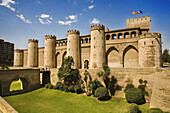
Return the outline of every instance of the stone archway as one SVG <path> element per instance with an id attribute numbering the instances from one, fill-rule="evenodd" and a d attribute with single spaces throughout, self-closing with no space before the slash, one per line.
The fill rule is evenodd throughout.
<path id="1" fill-rule="evenodd" d="M 90 61 L 86 60 L 84 62 L 84 69 L 89 69 L 89 62 Z"/>
<path id="2" fill-rule="evenodd" d="M 122 67 L 120 63 L 120 55 L 118 50 L 114 47 L 110 47 L 107 52 L 106 55 L 106 61 L 108 65 L 108 66 L 112 68 L 113 67 Z"/>
<path id="3" fill-rule="evenodd" d="M 60 65 L 60 61 L 59 57 L 60 53 L 58 51 L 57 54 L 55 56 L 55 66 L 57 69 Z"/>
<path id="4" fill-rule="evenodd" d="M 125 67 L 129 68 L 138 67 L 139 66 L 138 63 L 138 51 L 134 46 L 130 45 L 127 47 L 126 48 L 123 52 L 123 67 L 124 67 L 127 68 Z"/>
<path id="5" fill-rule="evenodd" d="M 62 62 L 65 60 L 63 59 L 67 57 L 67 51 L 65 51 L 62 56 Z"/>

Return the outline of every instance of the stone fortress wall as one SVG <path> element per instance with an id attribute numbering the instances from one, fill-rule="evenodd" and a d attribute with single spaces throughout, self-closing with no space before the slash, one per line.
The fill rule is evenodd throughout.
<path id="1" fill-rule="evenodd" d="M 23 67 L 56 68 L 60 67 L 63 60 L 66 56 L 72 56 L 74 60 L 74 64 L 76 68 L 84 69 L 101 68 L 103 65 L 108 64 L 110 68 L 134 68 L 157 67 L 162 67 L 161 57 L 161 53 L 162 49 L 161 44 L 161 33 L 150 33 L 150 16 L 146 17 L 130 19 L 126 19 L 127 28 L 123 29 L 113 30 L 109 30 L 107 27 L 105 31 L 105 26 L 101 25 L 95 25 L 91 26 L 91 34 L 89 35 L 79 36 L 80 32 L 75 30 L 76 31 L 70 30 L 67 33 L 67 38 L 63 39 L 56 40 L 55 36 L 45 36 L 45 47 L 37 48 L 38 44 L 36 43 L 31 45 L 29 40 L 29 46 L 28 50 L 24 50 L 20 51 L 22 55 L 22 58 L 17 56 L 18 52 L 15 51 L 14 56 L 14 66 L 18 67 L 19 66 Z M 30 65 L 33 60 L 37 64 Z M 39 42 L 37 41 L 30 41 L 32 42 Z"/>

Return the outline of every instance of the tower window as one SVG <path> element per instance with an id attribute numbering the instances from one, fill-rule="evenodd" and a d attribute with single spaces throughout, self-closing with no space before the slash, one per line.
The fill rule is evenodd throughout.
<path id="1" fill-rule="evenodd" d="M 70 47 L 69 50 L 70 52 Z"/>
<path id="2" fill-rule="evenodd" d="M 95 49 L 95 46 L 94 47 Z"/>
<path id="3" fill-rule="evenodd" d="M 153 45 L 153 40 L 152 43 Z"/>
<path id="4" fill-rule="evenodd" d="M 146 45 L 146 42 L 144 42 L 144 45 Z"/>
<path id="5" fill-rule="evenodd" d="M 95 41 L 95 36 L 94 39 Z"/>

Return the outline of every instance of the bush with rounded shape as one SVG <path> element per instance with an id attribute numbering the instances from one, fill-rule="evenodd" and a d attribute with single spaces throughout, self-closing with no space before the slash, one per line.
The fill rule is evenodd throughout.
<path id="1" fill-rule="evenodd" d="M 163 113 L 163 111 L 159 108 L 151 108 L 146 112 L 149 113 Z"/>
<path id="2" fill-rule="evenodd" d="M 53 89 L 53 85 L 52 84 L 48 84 L 48 88 L 51 89 Z"/>
<path id="3" fill-rule="evenodd" d="M 139 106 L 137 104 L 133 103 L 129 106 L 130 113 L 138 113 L 139 109 Z"/>
<path id="4" fill-rule="evenodd" d="M 95 92 L 95 96 L 99 99 L 104 99 L 109 96 L 108 90 L 107 89 L 103 87 L 100 87 L 96 89 Z"/>
<path id="5" fill-rule="evenodd" d="M 82 85 L 76 85 L 75 88 L 75 92 L 78 94 L 85 92 L 84 91 L 82 87 L 80 86 Z"/>
<path id="6" fill-rule="evenodd" d="M 74 86 L 72 85 L 70 86 L 68 86 L 68 92 L 70 92 L 74 93 L 75 91 L 74 90 Z"/>
<path id="7" fill-rule="evenodd" d="M 141 90 L 137 88 L 132 88 L 128 89 L 125 93 L 125 95 L 127 102 L 132 103 L 141 104 L 145 102 L 145 100 L 143 94 Z"/>
<path id="8" fill-rule="evenodd" d="M 54 85 L 56 86 L 53 86 L 53 89 L 58 89 L 58 86 Z"/>
<path id="9" fill-rule="evenodd" d="M 48 84 L 45 84 L 45 88 L 48 88 Z"/>
<path id="10" fill-rule="evenodd" d="M 68 92 L 68 85 L 64 85 L 63 88 L 65 92 Z"/>
<path id="11" fill-rule="evenodd" d="M 134 88 L 134 85 L 132 84 L 127 84 L 127 86 L 126 86 L 124 91 L 125 93 L 128 89 L 133 88 Z"/>

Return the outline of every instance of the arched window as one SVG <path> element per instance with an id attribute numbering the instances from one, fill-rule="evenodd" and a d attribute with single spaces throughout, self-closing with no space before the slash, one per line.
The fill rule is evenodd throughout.
<path id="1" fill-rule="evenodd" d="M 112 39 L 116 39 L 116 34 L 112 34 Z"/>
<path id="2" fill-rule="evenodd" d="M 84 69 L 89 69 L 89 62 L 90 61 L 86 60 L 84 62 Z"/>
<path id="3" fill-rule="evenodd" d="M 83 44 L 83 39 L 81 39 L 81 44 Z"/>
<path id="4" fill-rule="evenodd" d="M 63 45 L 66 45 L 65 42 L 66 41 L 63 41 Z"/>
<path id="5" fill-rule="evenodd" d="M 110 39 L 110 35 L 106 35 L 106 40 L 109 40 Z"/>
<path id="6" fill-rule="evenodd" d="M 91 38 L 89 38 L 89 43 L 91 43 Z"/>
<path id="7" fill-rule="evenodd" d="M 124 34 L 124 38 L 129 38 L 129 33 L 127 32 L 125 33 Z"/>
<path id="8" fill-rule="evenodd" d="M 118 35 L 118 39 L 121 39 L 122 37 L 122 33 L 119 33 Z"/>
<path id="9" fill-rule="evenodd" d="M 86 43 L 88 43 L 88 39 L 86 37 L 85 42 Z"/>
<path id="10" fill-rule="evenodd" d="M 131 36 L 132 38 L 136 37 L 136 32 L 134 30 L 132 33 L 131 31 Z"/>

